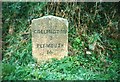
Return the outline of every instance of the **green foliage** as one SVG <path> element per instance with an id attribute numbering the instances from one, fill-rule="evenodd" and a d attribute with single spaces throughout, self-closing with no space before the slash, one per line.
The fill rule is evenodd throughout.
<path id="1" fill-rule="evenodd" d="M 77 39 L 76 37 L 73 44 L 73 48 L 78 50 L 80 50 L 78 49 L 82 47 L 82 43 L 80 39 L 79 38 L 78 36 Z"/>
<path id="2" fill-rule="evenodd" d="M 3 39 L 2 56 L 3 54 L 2 67 L 3 72 L 2 76 L 3 80 L 119 80 L 120 75 L 119 72 L 120 63 L 119 59 L 120 51 L 120 44 L 119 40 L 112 38 L 111 35 L 113 33 L 118 33 L 118 29 L 117 24 L 118 24 L 119 16 L 117 9 L 117 3 L 71 3 L 64 2 L 59 3 L 45 2 L 35 2 L 29 3 L 31 2 L 19 3 L 21 2 L 11 3 L 7 2 L 2 4 L 2 16 L 2 23 L 3 21 L 2 30 L 3 34 L 2 35 Z M 33 59 L 32 54 L 31 30 L 30 26 L 31 22 L 32 19 L 40 17 L 46 15 L 53 15 L 61 17 L 68 19 L 69 23 L 69 30 L 68 34 L 69 38 L 68 37 L 69 45 L 69 50 L 70 56 L 68 56 L 60 60 L 54 59 L 51 60 L 53 61 L 49 61 L 40 65 Z"/>

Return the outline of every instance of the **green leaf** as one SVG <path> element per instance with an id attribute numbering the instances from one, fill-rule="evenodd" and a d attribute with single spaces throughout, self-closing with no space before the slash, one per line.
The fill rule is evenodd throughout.
<path id="1" fill-rule="evenodd" d="M 79 43 L 81 42 L 79 38 L 77 38 L 79 37 L 75 38 L 75 40 L 78 44 Z"/>

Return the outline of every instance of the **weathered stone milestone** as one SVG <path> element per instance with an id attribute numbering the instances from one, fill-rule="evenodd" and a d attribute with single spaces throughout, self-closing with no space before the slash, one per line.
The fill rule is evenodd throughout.
<path id="1" fill-rule="evenodd" d="M 32 28 L 32 53 L 33 57 L 37 59 L 39 61 L 46 61 L 52 58 L 55 58 L 60 59 L 64 57 L 65 56 L 67 56 L 68 52 L 68 21 L 66 19 L 54 16 L 44 16 L 42 17 L 37 19 L 33 19 L 32 22 L 31 26 Z"/>

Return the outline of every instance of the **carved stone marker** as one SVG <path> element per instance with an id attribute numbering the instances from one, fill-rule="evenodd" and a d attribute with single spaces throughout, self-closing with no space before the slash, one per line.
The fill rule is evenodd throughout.
<path id="1" fill-rule="evenodd" d="M 33 19 L 32 22 L 31 26 L 32 28 L 32 53 L 33 57 L 37 59 L 37 61 L 45 61 L 50 59 L 53 58 L 61 59 L 62 58 L 65 56 L 67 56 L 68 52 L 68 21 L 65 19 L 59 17 L 53 16 L 49 15 L 51 16 L 44 16 L 40 18 L 36 19 Z"/>

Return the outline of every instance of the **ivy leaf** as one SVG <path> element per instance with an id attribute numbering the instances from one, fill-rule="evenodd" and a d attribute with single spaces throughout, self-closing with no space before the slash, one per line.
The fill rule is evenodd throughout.
<path id="1" fill-rule="evenodd" d="M 96 47 L 92 44 L 89 44 L 89 48 L 90 50 L 94 50 L 95 48 Z"/>
<path id="2" fill-rule="evenodd" d="M 79 37 L 75 38 L 75 41 L 78 43 L 80 43 L 80 39 L 78 38 Z"/>

